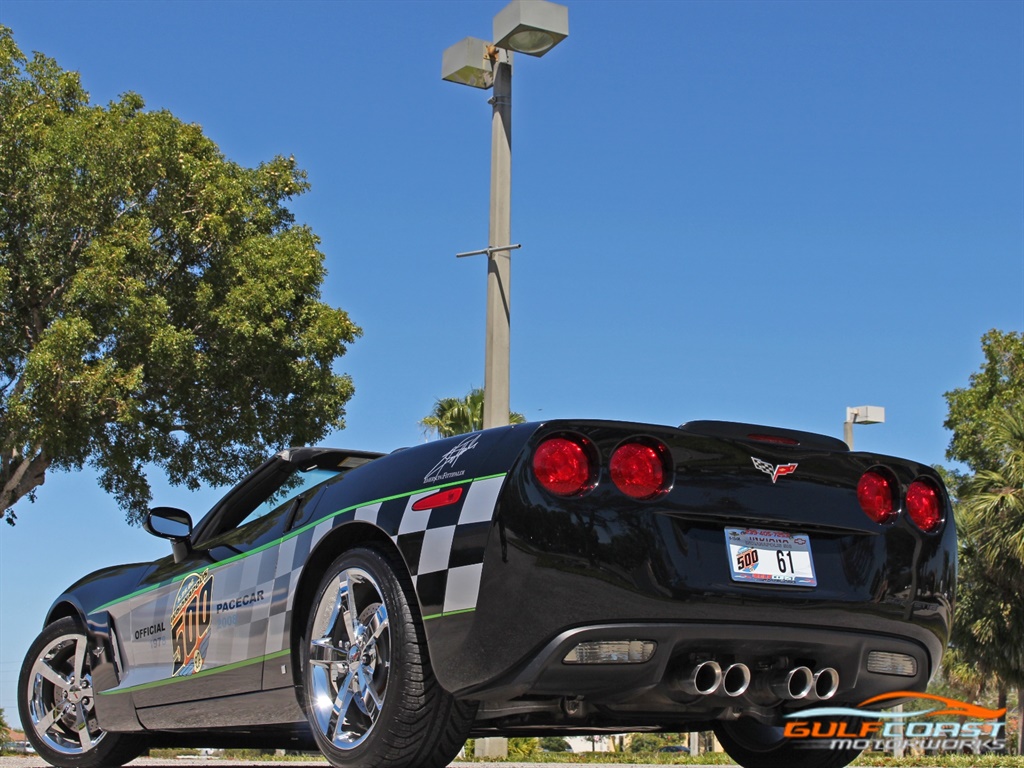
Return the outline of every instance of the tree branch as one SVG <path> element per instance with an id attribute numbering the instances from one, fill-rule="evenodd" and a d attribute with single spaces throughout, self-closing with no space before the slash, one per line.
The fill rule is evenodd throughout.
<path id="1" fill-rule="evenodd" d="M 0 511 L 6 512 L 20 499 L 45 482 L 45 473 L 51 463 L 50 458 L 40 449 L 33 458 L 22 457 L 16 449 L 3 462 L 3 469 L 0 479 L 4 481 L 3 487 L 0 491 Z"/>

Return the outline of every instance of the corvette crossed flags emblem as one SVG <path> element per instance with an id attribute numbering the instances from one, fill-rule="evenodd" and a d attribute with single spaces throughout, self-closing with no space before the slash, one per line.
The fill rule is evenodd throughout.
<path id="1" fill-rule="evenodd" d="M 757 469 L 771 476 L 774 485 L 779 477 L 794 473 L 798 467 L 797 463 L 774 465 L 755 457 L 751 457 L 753 463 Z"/>

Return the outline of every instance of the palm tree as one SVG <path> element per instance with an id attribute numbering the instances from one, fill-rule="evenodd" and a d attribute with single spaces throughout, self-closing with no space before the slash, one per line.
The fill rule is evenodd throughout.
<path id="1" fill-rule="evenodd" d="M 991 426 L 991 434 L 1000 447 L 1001 465 L 993 469 L 979 470 L 967 484 L 962 500 L 962 511 L 967 521 L 975 525 L 980 553 L 991 563 L 1008 556 L 1019 562 L 1024 561 L 1024 405 L 1020 405 L 997 416 Z"/>
<path id="2" fill-rule="evenodd" d="M 484 392 L 483 388 L 474 388 L 463 398 L 441 398 L 436 401 L 430 415 L 421 420 L 420 424 L 428 435 L 432 434 L 439 438 L 449 437 L 483 429 L 483 412 Z M 509 424 L 525 423 L 525 418 L 521 413 L 509 412 Z"/>

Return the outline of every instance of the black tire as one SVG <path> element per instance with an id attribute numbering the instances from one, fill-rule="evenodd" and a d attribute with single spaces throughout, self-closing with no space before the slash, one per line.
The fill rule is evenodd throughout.
<path id="1" fill-rule="evenodd" d="M 46 626 L 30 647 L 20 672 L 18 695 L 19 714 L 26 736 L 40 757 L 50 764 L 64 768 L 92 768 L 120 766 L 138 756 L 145 748 L 145 741 L 137 735 L 104 731 L 98 724 L 91 678 L 92 643 L 79 624 L 73 618 L 63 618 Z"/>
<path id="2" fill-rule="evenodd" d="M 422 623 L 410 598 L 413 588 L 400 562 L 373 548 L 356 548 L 341 554 L 327 570 L 312 604 L 302 645 L 303 704 L 320 750 L 332 765 L 342 768 L 443 768 L 453 759 L 463 745 L 475 714 L 475 705 L 457 701 L 438 684 L 428 661 Z"/>
<path id="3" fill-rule="evenodd" d="M 729 756 L 744 768 L 843 768 L 857 758 L 863 750 L 843 749 L 808 748 L 783 735 L 783 728 L 763 724 L 750 718 L 742 718 L 736 721 L 717 721 L 712 725 L 716 736 Z"/>

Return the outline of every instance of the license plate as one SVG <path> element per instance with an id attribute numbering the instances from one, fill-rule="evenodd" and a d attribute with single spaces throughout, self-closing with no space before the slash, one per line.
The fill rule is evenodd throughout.
<path id="1" fill-rule="evenodd" d="M 814 569 L 809 536 L 805 534 L 759 529 L 725 528 L 725 535 L 732 579 L 736 581 L 768 585 L 813 586 L 817 584 Z"/>

